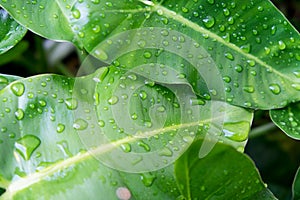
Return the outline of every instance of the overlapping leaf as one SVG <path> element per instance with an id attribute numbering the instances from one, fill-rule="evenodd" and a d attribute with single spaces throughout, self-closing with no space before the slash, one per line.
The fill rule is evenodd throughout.
<path id="1" fill-rule="evenodd" d="M 290 102 L 300 99 L 299 91 L 300 87 L 298 67 L 300 58 L 299 51 L 299 34 L 273 5 L 268 1 L 252 0 L 248 5 L 235 1 L 224 1 L 220 2 L 208 0 L 190 1 L 163 1 L 159 2 L 153 1 L 124 1 L 120 2 L 100 1 L 36 1 L 27 4 L 15 0 L 10 2 L 2 1 L 0 4 L 22 24 L 37 33 L 52 39 L 72 41 L 85 48 L 91 53 L 102 59 L 108 59 L 102 51 L 95 49 L 99 43 L 104 41 L 109 44 L 111 42 L 110 37 L 132 29 L 150 27 L 159 27 L 177 31 L 194 39 L 203 48 L 207 51 L 218 68 L 221 74 L 211 74 L 212 79 L 220 75 L 224 80 L 224 88 L 214 84 L 205 92 L 209 95 L 215 95 L 233 104 L 248 107 L 266 109 L 284 107 Z M 28 18 L 20 17 L 26 14 Z"/>
<path id="2" fill-rule="evenodd" d="M 4 53 L 16 45 L 23 37 L 27 31 L 27 29 L 22 26 L 15 21 L 6 11 L 0 8 L 0 54 L 2 54 Z"/>
<path id="3" fill-rule="evenodd" d="M 106 160 L 100 162 L 93 156 L 104 154 L 113 149 L 120 149 L 130 156 L 133 151 L 140 152 L 145 152 L 146 145 L 141 145 L 139 137 L 128 141 L 124 133 L 124 138 L 120 138 L 121 132 L 115 131 L 107 132 L 103 127 L 103 123 L 93 118 L 93 111 L 99 105 L 111 100 L 100 96 L 98 104 L 95 92 L 107 91 L 109 84 L 116 73 L 112 68 L 108 74 L 106 68 L 102 68 L 92 75 L 76 79 L 76 91 L 73 87 L 74 83 L 74 78 L 68 78 L 57 75 L 41 75 L 15 81 L 10 84 L 0 91 L 1 105 L 0 112 L 1 116 L 0 120 L 1 128 L 0 160 L 2 164 L 0 170 L 0 187 L 6 190 L 1 199 L 8 199 L 37 198 L 41 195 L 45 198 L 53 199 L 62 198 L 86 198 L 115 199 L 121 194 L 116 191 L 130 192 L 132 199 L 147 199 L 151 196 L 156 195 L 158 199 L 173 199 L 180 195 L 173 177 L 172 165 L 160 170 L 136 174 L 131 174 L 108 168 Z M 85 133 L 90 138 L 98 132 L 88 132 L 91 130 L 101 130 L 110 139 L 106 145 L 89 147 L 83 137 Z M 247 134 L 252 118 L 252 113 L 237 107 L 234 111 L 236 117 L 232 118 L 230 113 L 224 118 L 227 123 L 248 120 L 248 126 L 243 134 Z M 145 142 L 149 142 L 149 148 L 155 148 L 151 142 L 151 138 L 159 135 L 161 139 L 160 131 L 153 135 L 144 135 Z M 156 85 L 149 90 L 154 95 L 158 88 L 162 91 L 169 92 L 161 86 Z M 226 110 L 223 106 L 219 106 L 219 113 L 232 111 L 232 109 Z M 127 143 L 136 146 L 129 151 L 125 148 Z M 208 119 L 206 124 L 214 126 L 213 119 Z M 238 146 L 243 145 L 244 138 L 237 142 Z M 172 116 L 172 109 L 167 108 L 167 114 Z M 147 114 L 143 115 L 139 110 L 139 116 L 146 118 Z M 177 129 L 184 125 L 179 124 L 173 126 Z M 201 130 L 199 134 L 203 136 L 206 130 Z M 235 142 L 229 135 L 227 141 Z M 219 137 L 224 139 L 224 135 L 220 133 Z M 169 184 L 161 186 L 166 180 Z M 167 155 L 167 151 L 163 151 L 167 157 L 172 155 Z M 232 133 L 239 130 L 231 129 Z M 153 96 L 157 101 L 159 96 Z M 172 130 L 172 125 L 166 123 Z M 123 164 L 121 159 L 118 164 Z M 149 136 L 149 141 L 145 140 Z"/>

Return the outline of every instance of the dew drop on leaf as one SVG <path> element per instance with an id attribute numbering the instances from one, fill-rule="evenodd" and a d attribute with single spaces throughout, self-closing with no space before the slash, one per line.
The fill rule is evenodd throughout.
<path id="1" fill-rule="evenodd" d="M 8 84 L 8 79 L 2 76 L 0 76 L 0 84 Z"/>
<path id="2" fill-rule="evenodd" d="M 105 126 L 105 122 L 102 120 L 100 120 L 99 119 L 98 124 L 100 127 L 104 127 Z"/>
<path id="3" fill-rule="evenodd" d="M 210 16 L 208 16 L 202 20 L 206 28 L 210 28 L 214 26 L 215 22 L 215 21 L 214 17 Z"/>
<path id="4" fill-rule="evenodd" d="M 142 100 L 145 100 L 147 97 L 147 93 L 144 91 L 140 91 L 139 95 Z"/>
<path id="5" fill-rule="evenodd" d="M 124 152 L 129 153 L 127 152 L 131 152 L 131 145 L 127 143 L 123 143 L 125 144 L 121 144 L 121 148 Z"/>
<path id="6" fill-rule="evenodd" d="M 230 60 L 234 60 L 234 57 L 231 53 L 227 52 L 226 54 L 225 52 L 225 57 Z"/>
<path id="7" fill-rule="evenodd" d="M 25 136 L 19 139 L 15 142 L 15 146 L 16 150 L 25 160 L 29 160 L 33 152 L 37 149 L 41 142 L 39 138 L 33 135 L 25 135 Z"/>
<path id="8" fill-rule="evenodd" d="M 242 121 L 240 122 L 228 123 L 224 123 L 223 129 L 223 133 L 226 135 L 224 136 L 232 140 L 237 141 L 239 142 L 244 141 L 248 138 L 248 132 L 250 128 L 249 123 L 247 122 Z"/>
<path id="9" fill-rule="evenodd" d="M 277 84 L 271 84 L 270 83 L 269 88 L 273 94 L 277 95 L 280 94 L 281 90 L 280 86 Z"/>
<path id="10" fill-rule="evenodd" d="M 58 124 L 56 129 L 57 133 L 62 133 L 65 129 L 65 125 L 60 123 L 61 124 Z"/>
<path id="11" fill-rule="evenodd" d="M 118 101 L 119 100 L 117 96 L 113 96 L 108 99 L 108 103 L 111 105 L 115 105 Z"/>
<path id="12" fill-rule="evenodd" d="M 15 83 L 11 85 L 11 89 L 13 93 L 17 96 L 22 96 L 25 90 L 25 87 L 23 83 Z"/>
<path id="13" fill-rule="evenodd" d="M 151 150 L 148 144 L 147 144 L 142 141 L 140 141 L 136 144 L 138 144 L 138 146 L 142 147 L 145 151 L 149 152 Z"/>
<path id="14" fill-rule="evenodd" d="M 79 19 L 81 15 L 80 11 L 78 9 L 74 9 L 72 12 L 72 16 L 76 19 Z"/>
<path id="15" fill-rule="evenodd" d="M 67 98 L 65 101 L 65 103 L 67 107 L 67 109 L 71 110 L 75 110 L 78 106 L 78 101 L 76 99 L 72 98 Z"/>
<path id="16" fill-rule="evenodd" d="M 24 118 L 24 114 L 25 115 L 23 110 L 21 109 L 17 109 L 15 113 L 15 116 L 17 120 L 21 120 Z"/>
<path id="17" fill-rule="evenodd" d="M 280 50 L 284 50 L 286 48 L 286 44 L 281 40 L 278 42 L 278 46 Z"/>
<path id="18" fill-rule="evenodd" d="M 159 155 L 162 156 L 171 157 L 173 154 L 172 150 L 170 150 L 170 149 L 166 147 L 164 148 L 159 151 Z"/>
<path id="19" fill-rule="evenodd" d="M 143 173 L 140 178 L 141 178 L 142 183 L 147 187 L 150 187 L 153 183 L 156 178 L 155 174 L 154 176 L 151 172 L 147 173 Z"/>
<path id="20" fill-rule="evenodd" d="M 85 120 L 81 119 L 77 119 L 73 124 L 73 128 L 77 130 L 83 130 L 87 128 L 88 124 Z"/>
<path id="21" fill-rule="evenodd" d="M 291 85 L 293 88 L 299 91 L 300 91 L 300 84 L 296 83 L 295 83 Z"/>
<path id="22" fill-rule="evenodd" d="M 244 86 L 243 89 L 244 91 L 249 93 L 253 93 L 255 90 L 253 86 Z"/>
<path id="23" fill-rule="evenodd" d="M 151 58 L 152 55 L 151 52 L 147 51 L 145 51 L 143 55 L 144 57 L 144 58 L 148 59 Z"/>

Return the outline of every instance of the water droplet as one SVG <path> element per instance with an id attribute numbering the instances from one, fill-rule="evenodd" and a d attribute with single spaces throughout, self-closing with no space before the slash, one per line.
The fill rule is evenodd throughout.
<path id="1" fill-rule="evenodd" d="M 240 121 L 242 122 L 226 123 L 225 123 L 223 127 L 223 131 L 225 135 L 225 137 L 229 138 L 232 140 L 241 142 L 246 140 L 248 137 L 248 133 L 250 128 L 249 123 L 245 121 Z"/>
<path id="2" fill-rule="evenodd" d="M 231 78 L 228 76 L 224 76 L 223 79 L 226 83 L 230 83 L 231 82 Z"/>
<path id="3" fill-rule="evenodd" d="M 95 4 L 99 4 L 100 2 L 100 0 L 91 0 L 91 2 Z"/>
<path id="4" fill-rule="evenodd" d="M 150 187 L 153 183 L 156 178 L 155 174 L 154 176 L 151 172 L 147 173 L 143 173 L 141 176 L 141 179 L 143 183 L 146 187 Z"/>
<path id="5" fill-rule="evenodd" d="M 16 150 L 25 160 L 29 160 L 33 152 L 37 149 L 41 142 L 39 138 L 33 135 L 25 135 L 25 136 L 19 139 L 15 142 L 15 146 Z"/>
<path id="6" fill-rule="evenodd" d="M 187 13 L 189 12 L 189 9 L 185 7 L 183 7 L 181 8 L 182 12 Z"/>
<path id="7" fill-rule="evenodd" d="M 256 63 L 255 62 L 254 60 L 247 60 L 247 63 L 252 67 L 254 67 Z"/>
<path id="8" fill-rule="evenodd" d="M 249 53 L 251 50 L 251 45 L 249 44 L 245 44 L 247 45 L 243 45 L 240 47 L 244 52 Z"/>
<path id="9" fill-rule="evenodd" d="M 107 54 L 104 50 L 100 49 L 97 49 L 93 52 L 95 52 L 95 56 L 99 59 L 103 61 L 107 60 L 108 59 L 108 55 Z"/>
<path id="10" fill-rule="evenodd" d="M 65 100 L 65 103 L 68 109 L 71 110 L 75 110 L 78 106 L 78 101 L 75 99 L 73 98 L 69 98 Z"/>
<path id="11" fill-rule="evenodd" d="M 150 128 L 152 127 L 152 123 L 150 122 L 145 122 L 144 125 L 145 127 Z"/>
<path id="12" fill-rule="evenodd" d="M 143 55 L 144 57 L 144 58 L 148 59 L 152 57 L 152 53 L 148 51 L 145 51 Z"/>
<path id="13" fill-rule="evenodd" d="M 205 105 L 206 103 L 204 100 L 195 98 L 191 98 L 190 101 L 191 105 Z"/>
<path id="14" fill-rule="evenodd" d="M 241 73 L 243 71 L 243 67 L 240 65 L 239 65 L 235 66 L 235 68 L 236 72 Z"/>
<path id="15" fill-rule="evenodd" d="M 80 11 L 78 9 L 74 9 L 72 12 L 72 16 L 76 19 L 79 19 L 81 15 Z"/>
<path id="16" fill-rule="evenodd" d="M 15 83 L 11 85 L 11 89 L 13 93 L 17 96 L 22 96 L 25 90 L 25 87 L 23 83 L 17 82 L 19 83 Z"/>
<path id="17" fill-rule="evenodd" d="M 130 152 L 131 152 L 131 145 L 127 143 L 125 143 L 121 145 L 122 150 L 127 153 Z"/>
<path id="18" fill-rule="evenodd" d="M 140 91 L 139 95 L 142 100 L 145 100 L 147 97 L 147 93 L 146 92 L 142 90 L 143 91 Z"/>
<path id="19" fill-rule="evenodd" d="M 279 85 L 277 84 L 271 84 L 270 83 L 269 88 L 273 94 L 278 95 L 281 91 L 281 89 Z"/>
<path id="20" fill-rule="evenodd" d="M 270 54 L 271 50 L 270 48 L 266 47 L 264 47 L 265 53 L 266 55 Z"/>
<path id="21" fill-rule="evenodd" d="M 111 105 L 115 105 L 118 101 L 119 100 L 117 96 L 112 96 L 112 97 L 108 99 L 108 103 Z"/>
<path id="22" fill-rule="evenodd" d="M 261 12 L 265 9 L 261 6 L 257 6 L 259 7 L 257 8 L 259 12 Z"/>
<path id="23" fill-rule="evenodd" d="M 148 144 L 147 144 L 142 141 L 140 141 L 136 144 L 139 144 L 137 145 L 143 148 L 144 148 L 145 151 L 149 152 L 151 150 Z"/>
<path id="24" fill-rule="evenodd" d="M 229 16 L 230 14 L 230 13 L 229 9 L 225 8 L 223 9 L 223 13 L 225 16 Z"/>
<path id="25" fill-rule="evenodd" d="M 249 93 L 253 93 L 255 90 L 253 86 L 244 86 L 243 89 L 244 91 Z"/>
<path id="26" fill-rule="evenodd" d="M 173 153 L 169 148 L 165 147 L 166 148 L 161 149 L 159 153 L 160 157 L 161 156 L 171 157 L 173 154 Z"/>
<path id="27" fill-rule="evenodd" d="M 98 33 L 102 30 L 101 29 L 99 25 L 95 25 L 92 29 L 94 33 Z"/>
<path id="28" fill-rule="evenodd" d="M 44 107 L 48 104 L 43 100 L 40 100 L 38 101 L 40 106 L 43 107 Z"/>
<path id="29" fill-rule="evenodd" d="M 81 119 L 77 119 L 73 124 L 73 128 L 77 130 L 83 130 L 87 128 L 88 124 L 85 120 Z"/>
<path id="30" fill-rule="evenodd" d="M 25 115 L 23 110 L 21 109 L 17 109 L 15 113 L 15 116 L 17 120 L 21 120 L 24 118 L 24 114 Z"/>
<path id="31" fill-rule="evenodd" d="M 120 200 L 129 200 L 131 197 L 131 193 L 129 189 L 125 187 L 120 187 L 116 190 L 116 194 L 119 199 Z"/>
<path id="32" fill-rule="evenodd" d="M 105 122 L 102 120 L 100 120 L 99 119 L 98 124 L 100 127 L 104 127 L 105 126 Z"/>
<path id="33" fill-rule="evenodd" d="M 295 83 L 291 85 L 293 88 L 299 91 L 300 91 L 300 84 L 299 83 Z"/>
<path id="34" fill-rule="evenodd" d="M 271 29 L 271 34 L 274 35 L 276 33 L 277 29 L 277 27 L 276 26 L 272 26 Z"/>
<path id="35" fill-rule="evenodd" d="M 215 18 L 211 16 L 208 16 L 202 20 L 206 28 L 210 28 L 214 26 L 215 22 Z"/>
<path id="36" fill-rule="evenodd" d="M 8 84 L 9 80 L 8 82 L 8 79 L 2 76 L 0 76 L 0 83 L 3 84 Z"/>
<path id="37" fill-rule="evenodd" d="M 286 45 L 281 39 L 278 43 L 279 46 L 278 46 L 280 50 L 284 50 L 286 47 Z"/>
<path id="38" fill-rule="evenodd" d="M 62 133 L 65 129 L 65 125 L 63 124 L 58 124 L 56 129 L 57 133 Z"/>
<path id="39" fill-rule="evenodd" d="M 300 70 L 297 70 L 292 73 L 298 78 L 300 78 Z"/>
<path id="40" fill-rule="evenodd" d="M 158 112 L 163 112 L 167 109 L 163 106 L 159 106 L 157 109 Z"/>
<path id="41" fill-rule="evenodd" d="M 229 23 L 230 25 L 234 24 L 234 18 L 233 17 L 229 17 L 228 21 L 228 25 Z"/>
<path id="42" fill-rule="evenodd" d="M 225 52 L 225 57 L 230 60 L 234 60 L 234 57 L 231 53 L 227 52 L 226 54 Z"/>

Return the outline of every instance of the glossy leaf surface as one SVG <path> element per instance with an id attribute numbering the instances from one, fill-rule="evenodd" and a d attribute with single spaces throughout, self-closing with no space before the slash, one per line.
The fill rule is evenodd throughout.
<path id="1" fill-rule="evenodd" d="M 294 139 L 300 139 L 300 104 L 298 103 L 293 103 L 295 104 L 290 104 L 290 105 L 284 108 L 276 110 L 271 110 L 270 113 L 271 118 L 274 123 L 284 132 L 290 137 Z"/>
<path id="2" fill-rule="evenodd" d="M 0 157 L 1 166 L 0 171 L 0 187 L 7 190 L 0 198 L 5 199 L 33 199 L 41 197 L 49 199 L 68 198 L 86 198 L 115 199 L 123 197 L 122 195 L 130 193 L 132 199 L 149 199 L 154 196 L 160 199 L 175 199 L 180 195 L 173 174 L 173 167 L 171 163 L 151 172 L 129 173 L 121 172 L 117 164 L 113 166 L 117 170 L 107 167 L 107 160 L 98 161 L 94 155 L 105 155 L 113 149 L 121 149 L 129 158 L 136 149 L 136 153 L 147 152 L 146 142 L 149 142 L 150 148 L 158 148 L 150 141 L 159 135 L 159 138 L 173 138 L 172 134 L 165 136 L 158 131 L 153 131 L 153 136 L 143 132 L 136 138 L 120 137 L 120 132 L 115 131 L 107 132 L 100 119 L 91 119 L 99 108 L 107 102 L 113 103 L 110 99 L 100 97 L 97 101 L 95 92 L 109 92 L 110 89 L 107 84 L 116 74 L 113 67 L 107 73 L 107 68 L 102 68 L 90 76 L 74 79 L 56 75 L 42 75 L 14 81 L 0 91 L 1 105 L 0 109 L 1 141 L 0 148 L 1 152 Z M 252 118 L 252 113 L 237 107 L 226 110 L 224 106 L 218 106 L 219 110 L 218 114 L 225 114 L 224 121 L 229 123 L 248 120 L 248 125 L 243 134 L 247 134 Z M 205 124 L 218 127 L 210 130 L 220 130 L 221 132 L 216 135 L 217 139 L 222 139 L 226 142 L 236 144 L 243 147 L 245 138 L 236 141 L 231 138 L 225 138 L 219 123 L 214 125 L 214 119 L 208 119 Z M 108 142 L 101 146 L 92 146 L 90 142 L 87 144 L 84 136 L 91 137 L 101 133 L 103 129 Z M 160 92 L 165 91 L 160 100 L 170 91 L 162 86 L 157 85 L 148 88 L 154 99 L 158 100 Z M 197 135 L 203 137 L 206 132 L 198 120 Z M 170 151 L 162 148 L 161 155 L 167 158 L 171 156 Z M 184 126 L 177 122 L 174 127 L 166 126 L 164 130 L 171 130 L 176 127 Z M 166 108 L 168 117 L 172 116 L 172 109 Z M 119 164 L 128 164 L 114 157 Z M 140 135 L 145 139 L 144 143 L 140 143 Z M 132 150 L 128 149 L 128 142 L 132 145 Z M 176 146 L 171 146 L 173 151 L 177 151 Z M 228 112 L 234 110 L 235 116 Z M 100 111 L 100 117 L 105 111 Z M 99 156 L 99 159 L 108 157 Z M 168 97 L 173 97 L 171 92 Z M 89 132 L 95 130 L 100 132 Z M 185 140 L 190 141 L 186 136 Z M 119 112 L 124 112 L 124 108 Z M 168 121 L 173 122 L 172 118 Z M 121 171 L 130 171 L 125 169 Z M 210 110 L 209 106 L 206 111 Z"/>
<path id="3" fill-rule="evenodd" d="M 4 53 L 16 45 L 23 37 L 27 31 L 27 29 L 20 25 L 4 10 L 0 8 L 0 54 L 2 54 Z"/>
<path id="4" fill-rule="evenodd" d="M 138 28 L 146 29 L 157 28 L 165 28 L 183 33 L 182 39 L 176 36 L 178 41 L 185 43 L 185 35 L 196 41 L 196 45 L 204 49 L 218 68 L 220 73 L 212 73 L 209 77 L 214 80 L 224 79 L 224 86 L 220 87 L 219 83 L 210 85 L 209 89 L 201 93 L 208 95 L 214 95 L 218 98 L 240 106 L 265 109 L 285 107 L 289 102 L 300 100 L 299 92 L 300 88 L 299 74 L 298 70 L 300 57 L 299 52 L 299 34 L 273 5 L 268 1 L 252 0 L 247 5 L 234 0 L 228 0 L 220 2 L 203 0 L 195 1 L 163 1 L 159 2 L 153 1 L 124 1 L 120 2 L 96 1 L 66 1 L 62 2 L 52 1 L 42 1 L 25 3 L 16 0 L 9 2 L 3 0 L 0 4 L 22 24 L 35 32 L 52 39 L 71 41 L 85 48 L 100 59 L 106 60 L 110 54 L 105 52 L 111 42 L 116 42 L 110 37 Z M 160 49 L 166 49 L 168 44 L 164 42 L 163 35 L 153 48 Z M 18 17 L 26 14 L 28 18 Z M 201 86 L 195 86 L 201 92 Z M 185 74 L 190 81 L 189 74 Z M 135 38 L 133 33 L 130 39 Z M 101 42 L 105 43 L 98 46 Z"/>
<path id="5" fill-rule="evenodd" d="M 190 149 L 184 153 L 182 157 L 175 162 L 175 173 L 177 182 L 183 196 L 183 199 L 259 199 L 263 200 L 268 199 L 276 199 L 263 183 L 257 170 L 254 164 L 245 154 L 241 154 L 231 147 L 221 144 L 217 145 L 206 157 L 199 159 L 198 154 L 201 143 L 198 141 L 192 145 Z"/>

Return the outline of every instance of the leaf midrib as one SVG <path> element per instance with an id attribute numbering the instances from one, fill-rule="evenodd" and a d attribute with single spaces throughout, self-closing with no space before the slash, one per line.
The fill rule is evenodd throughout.
<path id="1" fill-rule="evenodd" d="M 251 60 L 253 60 L 257 63 L 281 77 L 285 79 L 290 81 L 291 77 L 288 76 L 275 69 L 271 66 L 257 57 L 249 53 L 244 52 L 244 51 L 234 44 L 226 41 L 223 38 L 216 34 L 189 20 L 185 18 L 181 15 L 173 11 L 168 9 L 160 4 L 149 3 L 149 1 L 141 0 L 139 1 L 145 4 L 153 7 L 153 11 L 157 12 L 158 10 L 162 11 L 164 15 L 186 25 L 196 31 L 209 36 L 209 37 L 214 39 L 222 44 L 239 53 Z"/>
<path id="2" fill-rule="evenodd" d="M 200 125 L 202 123 L 211 123 L 216 120 L 224 116 L 218 116 L 216 117 L 199 121 L 182 124 L 175 125 L 162 128 L 140 134 L 136 137 L 126 137 L 118 141 L 106 144 L 103 145 L 94 149 L 88 150 L 87 152 L 81 153 L 56 163 L 37 172 L 30 174 L 27 176 L 13 182 L 6 188 L 5 196 L 12 196 L 18 192 L 22 190 L 31 186 L 47 177 L 48 177 L 60 170 L 65 169 L 82 161 L 90 158 L 94 159 L 93 155 L 100 155 L 110 151 L 117 148 L 122 144 L 134 142 L 142 138 L 147 138 L 155 136 L 165 132 L 177 129 Z"/>

